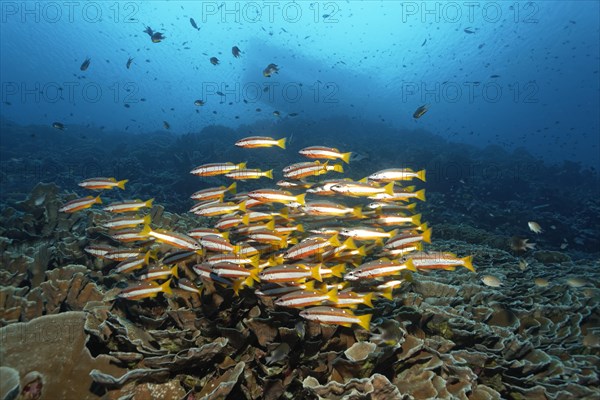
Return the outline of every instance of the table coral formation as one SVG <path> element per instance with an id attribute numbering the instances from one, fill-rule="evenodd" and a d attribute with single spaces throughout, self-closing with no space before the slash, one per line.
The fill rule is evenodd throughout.
<path id="1" fill-rule="evenodd" d="M 16 330 L 36 324 L 73 322 L 75 340 L 29 345 L 32 351 L 60 352 L 68 358 L 64 372 L 76 368 L 82 379 L 76 387 L 78 398 L 149 396 L 156 398 L 230 398 L 241 399 L 313 398 L 334 399 L 359 398 L 383 399 L 462 398 L 476 399 L 593 397 L 599 394 L 598 366 L 600 351 L 598 343 L 599 262 L 578 261 L 545 253 L 528 257 L 529 265 L 524 271 L 509 249 L 489 247 L 492 242 L 480 240 L 474 244 L 445 236 L 429 245 L 429 251 L 473 254 L 478 274 L 460 268 L 455 271 L 431 271 L 397 276 L 405 281 L 393 289 L 393 298 L 373 297 L 373 308 L 360 304 L 358 314 L 371 314 L 370 331 L 356 327 L 340 327 L 301 319 L 297 310 L 275 306 L 274 299 L 256 296 L 255 291 L 269 289 L 258 281 L 253 288 L 240 287 L 238 296 L 233 291 L 235 280 L 199 279 L 193 268 L 206 254 L 179 255 L 184 261 L 178 264 L 178 276 L 171 281 L 173 293 L 136 301 L 118 298 L 131 278 L 111 273 L 117 262 L 99 259 L 83 250 L 101 244 L 117 245 L 102 226 L 113 217 L 108 212 L 94 208 L 70 214 L 57 210 L 74 196 L 64 196 L 56 185 L 39 184 L 25 201 L 2 212 L 1 240 L 2 260 L 0 300 L 2 349 L 14 358 L 3 358 L 3 395 L 27 391 L 31 398 L 60 393 L 57 357 L 19 364 L 14 357 L 29 349 L 25 340 L 10 340 Z M 212 224 L 214 220 L 170 213 L 160 204 L 147 210 L 153 228 L 181 233 Z M 502 287 L 487 287 L 477 275 L 489 273 L 501 278 Z M 160 245 L 154 255 L 158 260 L 175 252 L 169 245 Z M 202 291 L 194 292 L 174 283 L 186 279 Z M 588 282 L 579 285 L 568 279 L 586 272 Z M 355 288 L 374 293 L 377 285 L 360 283 Z M 343 275 L 330 278 L 331 284 L 344 282 Z M 548 286 L 536 284 L 534 278 L 547 279 Z M 365 260 L 376 258 L 376 244 Z M 346 226 L 355 226 L 354 213 Z"/>

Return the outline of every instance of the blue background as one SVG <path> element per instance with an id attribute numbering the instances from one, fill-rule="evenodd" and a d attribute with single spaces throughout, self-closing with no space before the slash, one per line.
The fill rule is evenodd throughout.
<path id="1" fill-rule="evenodd" d="M 290 112 L 312 121 L 341 114 L 380 122 L 401 129 L 424 129 L 452 140 L 481 146 L 496 144 L 511 149 L 521 146 L 553 163 L 566 159 L 597 167 L 599 163 L 599 6 L 597 1 L 559 2 L 316 2 L 194 2 L 188 1 L 108 2 L 2 2 L 1 45 L 2 117 L 18 123 L 48 125 L 57 120 L 69 127 L 90 126 L 137 133 L 164 130 L 162 120 L 171 124 L 170 135 L 196 132 L 213 123 L 233 127 L 262 120 L 275 125 Z M 167 36 L 161 43 L 153 43 L 143 31 L 147 25 Z M 279 65 L 280 73 L 266 79 L 261 72 L 270 62 Z M 417 121 L 412 118 L 415 108 L 429 103 L 429 111 Z M 244 52 L 238 60 L 230 52 L 235 44 Z M 79 69 L 86 56 L 92 59 L 87 72 Z M 202 108 L 193 104 L 197 98 L 207 102 Z M 208 60 L 216 56 L 221 62 L 215 67 Z M 200 29 L 192 28 L 189 18 L 193 16 Z M 135 58 L 130 69 L 125 68 L 128 57 Z M 282 117 L 271 115 L 277 109 Z"/>

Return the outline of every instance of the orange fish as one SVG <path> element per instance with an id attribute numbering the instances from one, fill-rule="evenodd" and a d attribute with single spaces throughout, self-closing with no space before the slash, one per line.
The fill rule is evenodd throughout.
<path id="1" fill-rule="evenodd" d="M 356 293 L 351 291 L 343 291 L 338 294 L 338 298 L 335 303 L 336 307 L 343 308 L 357 308 L 358 305 L 363 304 L 369 307 L 373 308 L 372 300 L 373 296 L 373 293 L 363 294 Z"/>
<path id="2" fill-rule="evenodd" d="M 159 293 L 163 293 L 172 294 L 172 289 L 171 291 L 170 284 L 171 280 L 169 280 L 160 285 L 153 281 L 143 282 L 136 283 L 120 292 L 121 293 L 117 296 L 128 300 L 137 300 L 150 297 L 155 297 Z"/>
<path id="3" fill-rule="evenodd" d="M 286 294 L 278 298 L 275 302 L 276 305 L 285 307 L 300 308 L 317 305 L 319 305 L 324 301 L 330 301 L 336 304 L 338 300 L 337 295 L 337 287 L 327 292 L 300 290 L 295 291 Z"/>
<path id="4" fill-rule="evenodd" d="M 223 203 L 209 204 L 205 206 L 197 208 L 194 212 L 194 214 L 207 217 L 211 217 L 226 214 L 228 214 L 239 211 L 244 212 L 246 211 L 245 202 L 237 204 L 233 202 Z"/>
<path id="5" fill-rule="evenodd" d="M 393 188 L 394 183 L 392 182 L 383 187 L 380 187 L 372 184 L 360 182 L 348 182 L 344 181 L 336 184 L 331 187 L 331 190 L 337 193 L 348 196 L 359 197 L 364 197 L 373 196 L 379 194 L 386 194 L 392 197 L 394 193 Z"/>
<path id="6" fill-rule="evenodd" d="M 136 200 L 126 201 L 113 203 L 103 208 L 103 210 L 115 213 L 120 213 L 137 211 L 143 208 L 152 208 L 152 206 L 154 199 L 150 199 L 146 201 Z"/>
<path id="7" fill-rule="evenodd" d="M 151 252 L 148 252 L 144 255 L 140 255 L 140 256 L 128 259 L 121 262 L 116 266 L 114 272 L 117 273 L 127 273 L 135 270 L 140 269 L 149 264 L 151 256 Z"/>
<path id="8" fill-rule="evenodd" d="M 255 190 L 248 193 L 249 197 L 264 203 L 281 203 L 286 204 L 292 202 L 296 202 L 304 206 L 305 202 L 304 198 L 306 194 L 294 195 L 288 191 L 269 189 L 258 189 L 260 190 Z"/>
<path id="9" fill-rule="evenodd" d="M 338 247 L 341 245 L 338 239 L 338 235 L 334 233 L 329 239 L 318 237 L 305 240 L 287 250 L 284 258 L 296 260 L 305 258 L 323 253 L 327 249 L 331 247 Z"/>
<path id="10" fill-rule="evenodd" d="M 178 266 L 176 265 L 170 268 L 163 266 L 155 266 L 151 267 L 143 274 L 138 277 L 139 280 L 148 281 L 158 280 L 173 276 L 178 278 Z"/>
<path id="11" fill-rule="evenodd" d="M 329 165 L 328 161 L 324 163 L 317 162 L 311 163 L 305 163 L 305 165 L 289 169 L 284 172 L 284 177 L 290 179 L 299 180 L 307 177 L 314 176 L 319 176 L 325 174 L 330 171 L 333 171 L 343 173 L 343 167 L 341 164 Z"/>
<path id="12" fill-rule="evenodd" d="M 99 196 L 94 197 L 92 196 L 88 196 L 83 198 L 77 199 L 70 201 L 64 205 L 59 209 L 59 212 L 73 213 L 81 210 L 89 208 L 95 204 L 101 204 L 102 202 Z"/>
<path id="13" fill-rule="evenodd" d="M 261 281 L 277 283 L 296 282 L 302 283 L 308 279 L 315 279 L 322 282 L 320 263 L 309 268 L 296 264 L 292 265 L 289 265 L 281 265 L 267 268 L 260 272 L 259 277 Z"/>
<path id="14" fill-rule="evenodd" d="M 156 230 L 152 230 L 149 226 L 145 226 L 141 233 L 155 238 L 158 242 L 167 244 L 177 248 L 193 251 L 198 251 L 202 250 L 200 243 L 193 238 L 187 235 L 179 233 L 161 229 Z"/>
<path id="15" fill-rule="evenodd" d="M 379 171 L 368 176 L 369 180 L 384 182 L 398 181 L 409 180 L 416 178 L 421 180 L 421 181 L 425 182 L 425 170 L 421 170 L 416 172 L 409 168 L 395 168 L 391 169 L 387 169 Z"/>
<path id="16" fill-rule="evenodd" d="M 245 161 L 244 163 L 234 164 L 230 162 L 225 163 L 215 163 L 205 164 L 195 168 L 189 172 L 192 174 L 203 177 L 210 176 L 222 175 L 232 171 L 238 170 L 245 169 L 246 165 Z"/>
<path id="17" fill-rule="evenodd" d="M 415 266 L 410 259 L 405 263 L 390 260 L 386 258 L 378 259 L 361 265 L 355 269 L 349 272 L 344 275 L 344 280 L 349 281 L 355 281 L 363 279 L 373 279 L 381 277 L 396 275 L 404 270 L 416 271 Z"/>
<path id="18" fill-rule="evenodd" d="M 459 259 L 455 254 L 444 252 L 419 252 L 417 253 L 413 253 L 409 255 L 411 261 L 417 269 L 422 270 L 436 269 L 455 270 L 456 266 L 463 266 L 474 273 L 475 270 L 472 264 L 473 256 L 467 256 Z"/>
<path id="19" fill-rule="evenodd" d="M 258 179 L 262 177 L 266 177 L 270 179 L 273 179 L 272 169 L 267 171 L 262 171 L 258 169 L 241 169 L 243 170 L 238 170 L 230 172 L 225 174 L 226 177 L 237 180 Z"/>
<path id="20" fill-rule="evenodd" d="M 200 238 L 199 241 L 202 247 L 208 251 L 217 252 L 228 252 L 237 253 L 239 250 L 239 246 L 234 246 L 227 240 L 222 237 L 214 235 L 208 235 Z"/>
<path id="21" fill-rule="evenodd" d="M 370 329 L 371 314 L 367 314 L 358 316 L 348 310 L 325 306 L 319 306 L 317 307 L 312 307 L 300 312 L 300 316 L 305 319 L 318 322 L 324 324 L 328 324 L 339 325 L 349 327 L 353 324 L 357 324 L 366 330 Z"/>
<path id="22" fill-rule="evenodd" d="M 93 178 L 87 179 L 79 183 L 78 186 L 88 189 L 95 190 L 99 190 L 112 189 L 116 187 L 125 190 L 125 185 L 128 181 L 128 178 L 117 182 L 115 178 L 106 178 L 100 177 L 98 178 Z"/>
<path id="23" fill-rule="evenodd" d="M 286 147 L 286 138 L 278 139 L 274 139 L 270 137 L 258 136 L 253 136 L 238 140 L 235 144 L 236 146 L 244 148 L 251 148 L 270 147 L 277 146 L 283 149 L 287 148 Z"/>
<path id="24" fill-rule="evenodd" d="M 404 232 L 390 238 L 384 245 L 384 249 L 393 249 L 400 248 L 407 245 L 418 243 L 421 241 L 424 241 L 431 244 L 431 227 L 422 232 L 422 233 L 411 231 Z"/>
<path id="25" fill-rule="evenodd" d="M 127 243 L 138 241 L 143 241 L 154 238 L 148 238 L 148 236 L 138 229 L 124 229 L 109 233 L 109 234 L 112 239 L 120 242 Z"/>
<path id="26" fill-rule="evenodd" d="M 308 215 L 319 216 L 343 216 L 352 215 L 358 218 L 362 218 L 362 211 L 361 206 L 351 207 L 347 207 L 343 205 L 335 203 L 322 201 L 324 202 L 311 202 L 307 204 L 303 209 Z"/>
<path id="27" fill-rule="evenodd" d="M 216 227 L 214 228 L 195 228 L 188 232 L 188 235 L 193 238 L 198 240 L 199 239 L 205 236 L 213 235 L 222 237 L 223 238 L 227 240 L 229 239 L 229 232 L 220 232 Z"/>
<path id="28" fill-rule="evenodd" d="M 121 217 L 114 218 L 103 224 L 104 227 L 111 229 L 116 229 L 133 228 L 139 225 L 148 225 L 151 221 L 150 215 L 147 215 L 143 217 L 133 217 L 129 216 Z"/>
<path id="29" fill-rule="evenodd" d="M 320 146 L 312 146 L 301 149 L 298 153 L 308 158 L 319 159 L 342 159 L 346 163 L 350 163 L 351 152 L 341 153 L 338 149 Z"/>
<path id="30" fill-rule="evenodd" d="M 195 200 L 201 201 L 205 201 L 218 199 L 222 200 L 226 192 L 235 193 L 237 183 L 233 182 L 229 187 L 222 186 L 217 188 L 211 188 L 198 191 L 192 194 L 191 198 Z"/>

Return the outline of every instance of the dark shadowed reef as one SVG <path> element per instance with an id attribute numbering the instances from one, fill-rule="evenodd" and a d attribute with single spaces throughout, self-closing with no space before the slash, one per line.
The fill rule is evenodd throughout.
<path id="1" fill-rule="evenodd" d="M 220 126 L 207 126 L 199 132 L 177 135 L 165 131 L 134 135 L 73 126 L 62 132 L 41 126 L 21 127 L 4 120 L 0 128 L 1 141 L 0 152 L 0 207 L 23 200 L 38 182 L 53 182 L 69 193 L 80 180 L 97 176 L 113 176 L 119 179 L 129 179 L 128 195 L 138 198 L 153 198 L 172 212 L 185 212 L 191 207 L 190 192 L 225 183 L 217 178 L 196 178 L 188 172 L 196 166 L 210 162 L 247 162 L 266 169 L 275 168 L 275 180 L 282 178 L 277 168 L 298 161 L 298 149 L 315 144 L 332 146 L 354 152 L 353 161 L 346 169 L 347 176 L 358 179 L 373 171 L 394 167 L 408 167 L 427 170 L 427 201 L 423 206 L 432 224 L 464 225 L 505 237 L 529 235 L 527 221 L 537 221 L 545 225 L 545 236 L 534 239 L 542 247 L 555 250 L 567 242 L 569 251 L 596 253 L 600 252 L 600 185 L 597 171 L 566 161 L 559 165 L 548 165 L 520 149 L 510 152 L 494 145 L 481 149 L 467 145 L 450 142 L 431 133 L 419 130 L 395 130 L 385 125 L 348 118 L 337 118 L 316 122 L 298 118 L 287 118 L 275 124 L 266 121 L 234 130 Z M 272 149 L 254 152 L 233 147 L 234 140 L 253 134 L 288 138 L 288 151 L 282 152 Z M 257 182 L 249 182 L 244 186 L 249 190 L 262 186 Z"/>
<path id="2" fill-rule="evenodd" d="M 481 149 L 447 141 L 432 133 L 416 130 L 401 131 L 355 119 L 336 118 L 315 122 L 294 118 L 231 129 L 212 125 L 182 136 L 159 131 L 138 136 L 75 126 L 59 131 L 44 127 L 22 127 L 3 120 L 0 129 L 0 351 L 3 400 L 18 392 L 33 398 L 43 398 L 286 399 L 530 399 L 595 398 L 599 392 L 600 330 L 599 201 L 597 172 L 572 163 L 545 165 L 521 149 L 510 153 L 496 147 Z M 475 274 L 465 269 L 415 273 L 394 291 L 392 300 L 373 299 L 371 331 L 303 321 L 296 310 L 275 307 L 272 298 L 259 298 L 248 287 L 235 297 L 232 290 L 206 280 L 200 294 L 173 287 L 173 293 L 134 302 L 115 297 L 130 283 L 129 277 L 111 273 L 114 263 L 91 256 L 84 249 L 96 244 L 115 244 L 102 226 L 111 216 L 97 208 L 71 214 L 57 212 L 67 200 L 89 194 L 76 185 L 84 179 L 101 176 L 129 179 L 126 190 L 101 193 L 105 204 L 116 200 L 156 198 L 149 212 L 153 227 L 183 232 L 210 224 L 209 220 L 189 213 L 191 192 L 227 183 L 219 178 L 199 178 L 190 174 L 192 167 L 212 162 L 248 162 L 248 166 L 274 170 L 275 180 L 281 178 L 281 168 L 299 160 L 298 149 L 318 144 L 355 152 L 343 175 L 357 180 L 377 170 L 394 167 L 427 169 L 426 200 L 417 207 L 433 230 L 433 241 L 426 249 L 474 256 Z M 287 136 L 288 149 L 241 149 L 232 145 L 236 140 L 251 135 Z M 536 243 L 536 248 L 518 253 L 509 245 L 516 236 Z M 193 259 L 175 266 L 181 277 L 194 279 Z M 273 181 L 239 182 L 244 191 L 273 185 Z M 538 221 L 544 231 L 537 235 L 528 229 L 528 221 Z M 490 274 L 502 282 L 501 287 L 481 283 Z M 61 362 L 58 370 L 48 360 Z"/>

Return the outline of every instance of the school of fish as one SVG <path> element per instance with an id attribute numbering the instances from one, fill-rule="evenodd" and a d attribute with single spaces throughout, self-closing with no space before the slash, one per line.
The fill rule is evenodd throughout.
<path id="1" fill-rule="evenodd" d="M 109 237 L 118 245 L 96 244 L 85 247 L 86 252 L 111 264 L 111 274 L 125 275 L 131 283 L 117 296 L 126 300 L 138 300 L 164 293 L 173 295 L 173 288 L 200 294 L 209 281 L 216 290 L 230 291 L 235 296 L 248 289 L 260 297 L 271 297 L 276 306 L 299 309 L 301 318 L 321 323 L 348 326 L 356 324 L 369 331 L 371 316 L 366 310 L 377 300 L 392 299 L 394 291 L 411 278 L 414 272 L 436 269 L 451 270 L 462 267 L 474 272 L 471 256 L 459 257 L 451 253 L 423 251 L 423 243 L 431 242 L 431 230 L 415 210 L 417 203 L 412 200 L 425 201 L 425 189 L 415 190 L 414 181 L 426 181 L 425 170 L 417 171 L 406 168 L 394 168 L 378 171 L 357 181 L 342 177 L 344 165 L 350 162 L 351 153 L 324 146 L 310 146 L 299 151 L 299 155 L 311 160 L 292 164 L 282 169 L 283 180 L 246 193 L 237 193 L 238 183 L 250 179 L 273 180 L 273 171 L 247 167 L 246 163 L 223 162 L 200 165 L 189 172 L 200 177 L 219 176 L 229 181 L 227 185 L 197 191 L 190 196 L 196 202 L 189 212 L 212 219 L 212 226 L 195 228 L 185 233 L 152 228 L 149 212 L 154 199 L 123 201 L 106 205 L 103 210 L 115 216 L 103 224 Z M 286 147 L 286 139 L 254 136 L 238 140 L 235 145 L 244 149 Z M 95 191 L 118 189 L 125 190 L 126 180 L 99 177 L 84 180 L 78 186 Z M 60 212 L 73 213 L 102 203 L 100 196 L 88 196 L 68 202 L 60 208 Z"/>

